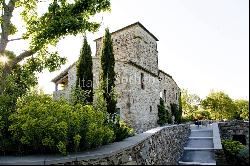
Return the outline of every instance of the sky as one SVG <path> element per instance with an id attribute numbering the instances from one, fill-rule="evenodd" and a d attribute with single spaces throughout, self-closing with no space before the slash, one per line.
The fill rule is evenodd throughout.
<path id="1" fill-rule="evenodd" d="M 235 99 L 243 98 L 249 100 L 249 0 L 111 0 L 112 8 L 111 12 L 105 13 L 101 13 L 94 17 L 93 20 L 102 22 L 102 26 L 97 33 L 87 33 L 88 40 L 91 45 L 93 56 L 95 55 L 95 44 L 93 40 L 102 36 L 106 27 L 109 27 L 110 31 L 115 31 L 126 26 L 139 21 L 152 33 L 158 38 L 159 68 L 164 71 L 173 76 L 180 88 L 187 89 L 190 93 L 194 93 L 203 98 L 208 95 L 211 90 L 219 91 L 223 91 L 231 97 Z M 82 35 L 75 36 L 69 36 L 59 42 L 57 48 L 61 56 L 66 56 L 68 60 L 66 65 L 62 66 L 61 70 L 51 73 L 45 71 L 39 75 L 39 87 L 47 93 L 52 94 L 55 88 L 51 80 L 63 70 L 78 59 L 82 43 Z M 18 53 L 28 47 L 28 42 L 17 41 L 8 45 L 8 49 L 13 50 Z M 12 22 L 19 24 L 19 29 L 22 29 L 20 20 L 16 15 Z M 39 9 L 40 14 L 46 10 L 46 3 Z M 18 15 L 18 10 L 15 14 Z"/>

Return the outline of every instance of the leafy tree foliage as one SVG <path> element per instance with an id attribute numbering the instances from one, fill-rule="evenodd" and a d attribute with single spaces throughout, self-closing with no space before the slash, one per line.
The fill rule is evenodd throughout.
<path id="1" fill-rule="evenodd" d="M 158 118 L 159 118 L 157 122 L 159 125 L 163 125 L 167 123 L 169 123 L 169 122 L 171 118 L 167 109 L 165 108 L 164 101 L 161 97 L 160 99 L 160 105 L 158 105 Z"/>
<path id="2" fill-rule="evenodd" d="M 93 74 L 92 70 L 93 68 L 91 52 L 91 48 L 87 41 L 87 39 L 85 36 L 84 40 L 83 47 L 82 47 L 79 59 L 77 63 L 77 78 L 76 87 L 88 93 L 87 97 L 86 98 L 85 103 L 92 103 L 93 101 Z"/>
<path id="3" fill-rule="evenodd" d="M 190 94 L 187 90 L 183 89 L 181 93 L 181 101 L 183 113 L 184 118 L 185 117 L 190 117 L 190 116 L 192 117 L 194 112 L 197 111 L 198 111 L 200 103 L 201 103 L 201 101 L 200 97 L 195 94 Z"/>
<path id="4" fill-rule="evenodd" d="M 109 33 L 109 29 L 106 29 L 104 38 L 103 39 L 103 45 L 101 59 L 101 67 L 102 71 L 101 72 L 102 86 L 104 93 L 104 97 L 107 103 L 107 110 L 111 115 L 117 112 L 116 104 L 117 102 L 114 96 L 114 94 L 116 75 L 114 70 L 115 64 L 115 60 L 113 50 L 113 46 L 110 31 Z"/>
<path id="5" fill-rule="evenodd" d="M 106 117 L 106 119 L 105 123 L 107 124 L 113 129 L 115 137 L 115 142 L 120 141 L 126 138 L 134 135 L 134 130 L 128 125 L 123 121 L 121 120 L 119 115 L 116 112 L 112 117 L 116 120 L 114 120 L 110 118 L 110 114 L 107 111 L 107 104 L 105 99 L 104 98 L 104 91 L 100 85 L 95 91 L 94 97 L 93 106 L 96 111 L 100 111 L 105 113 Z M 102 83 L 100 84 L 102 85 Z"/>
<path id="6" fill-rule="evenodd" d="M 3 68 L 5 74 L 1 74 L 3 78 L 10 74 L 17 64 L 24 63 L 26 59 L 28 59 L 26 63 L 33 62 L 35 71 L 40 71 L 45 68 L 47 68 L 51 71 L 57 69 L 60 65 L 65 63 L 65 58 L 60 57 L 57 52 L 52 52 L 47 48 L 50 46 L 55 46 L 60 39 L 68 35 L 75 35 L 87 31 L 93 32 L 97 30 L 100 25 L 99 23 L 90 21 L 91 17 L 100 12 L 110 10 L 110 0 L 49 0 L 48 2 L 50 3 L 46 12 L 40 16 L 37 11 L 39 4 L 39 0 L 10 0 L 6 2 L 6 0 L 0 0 L 0 8 L 2 15 L 0 18 L 1 29 L 0 48 L 0 57 L 7 52 L 6 48 L 9 43 L 19 40 L 24 40 L 28 41 L 30 45 L 29 49 L 14 58 L 8 65 Z M 21 10 L 21 15 L 26 27 L 26 31 L 20 38 L 11 38 L 19 31 L 12 22 L 13 13 L 17 10 Z M 5 84 L 1 84 L 0 93 L 2 93 Z"/>
<path id="7" fill-rule="evenodd" d="M 233 101 L 228 95 L 223 92 L 211 92 L 202 102 L 202 104 L 203 108 L 210 111 L 213 117 L 211 118 L 219 120 L 227 119 L 231 119 L 234 117 L 236 108 Z"/>
<path id="8" fill-rule="evenodd" d="M 181 123 L 182 117 L 182 113 L 180 109 L 177 104 L 173 103 L 170 104 L 171 108 L 171 112 L 172 114 L 175 118 L 175 123 L 176 121 L 179 125 Z"/>
<path id="9" fill-rule="evenodd" d="M 5 77 L 5 79 L 1 77 L 1 73 L 2 71 L 2 75 L 4 71 L 2 69 L 7 66 L 8 68 L 8 64 L 4 64 L 0 63 L 0 82 L 6 86 L 0 88 L 2 88 L 2 92 L 0 95 L 0 124 L 2 124 L 0 128 L 0 146 L 4 149 L 11 144 L 10 137 L 11 137 L 9 131 L 8 133 L 8 128 L 10 124 L 8 117 L 15 111 L 16 107 L 16 103 L 17 99 L 29 90 L 30 86 L 34 86 L 37 84 L 37 80 L 33 71 L 33 64 L 31 63 L 27 63 L 21 66 L 22 65 L 16 65 L 11 71 L 9 75 Z M 16 57 L 14 53 L 8 51 L 5 56 L 11 61 Z"/>
<path id="10" fill-rule="evenodd" d="M 237 110 L 237 114 L 241 117 L 238 118 L 245 120 L 249 120 L 249 101 L 241 99 L 237 100 L 234 101 L 236 102 L 234 102 L 236 106 Z"/>
<path id="11" fill-rule="evenodd" d="M 115 141 L 117 142 L 121 141 L 126 138 L 134 135 L 134 130 L 125 123 L 124 121 L 120 120 L 120 117 L 118 116 L 116 116 L 117 121 L 115 122 L 110 122 L 110 125 L 113 130 L 114 130 L 115 136 Z"/>
<path id="12" fill-rule="evenodd" d="M 7 130 L 11 124 L 8 118 L 11 113 L 15 112 L 17 99 L 26 93 L 28 89 L 36 85 L 37 83 L 36 73 L 41 71 L 46 68 L 50 71 L 54 71 L 67 61 L 65 58 L 59 56 L 57 51 L 54 52 L 47 48 L 55 46 L 59 40 L 69 35 L 76 35 L 83 32 L 88 31 L 94 32 L 98 29 L 100 25 L 99 23 L 90 21 L 91 17 L 100 12 L 110 10 L 110 0 L 48 0 L 49 5 L 47 11 L 41 15 L 38 14 L 39 2 L 41 0 L 0 0 L 0 10 L 2 14 L 0 17 L 0 58 L 6 58 L 6 63 L 0 62 L 0 147 L 3 149 L 10 144 L 10 134 Z M 17 41 L 18 40 L 26 40 L 29 44 L 29 49 L 16 56 L 10 51 L 6 49 L 9 43 Z M 22 35 L 15 38 L 18 32 L 18 28 L 12 23 L 14 12 L 21 11 L 20 15 L 25 25 L 26 30 Z"/>

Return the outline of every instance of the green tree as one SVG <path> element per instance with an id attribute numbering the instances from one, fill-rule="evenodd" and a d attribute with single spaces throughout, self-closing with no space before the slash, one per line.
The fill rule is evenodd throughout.
<path id="1" fill-rule="evenodd" d="M 54 71 L 67 61 L 65 58 L 59 56 L 57 51 L 53 52 L 49 47 L 55 48 L 59 40 L 69 35 L 75 35 L 87 31 L 93 32 L 97 30 L 100 25 L 99 23 L 90 21 L 91 17 L 100 12 L 110 10 L 110 0 L 48 0 L 49 5 L 46 11 L 42 15 L 38 14 L 38 9 L 40 6 L 40 0 L 0 0 L 0 10 L 2 14 L 0 17 L 0 98 L 0 147 L 6 147 L 10 139 L 10 134 L 7 129 L 11 125 L 8 118 L 11 113 L 15 111 L 17 98 L 24 94 L 33 86 L 37 84 L 36 74 L 46 68 L 50 71 Z M 23 40 L 29 43 L 29 49 L 16 56 L 10 51 L 6 49 L 9 43 L 14 42 L 19 40 Z M 18 30 L 12 22 L 14 18 L 14 13 L 20 13 L 19 15 L 22 19 L 25 25 L 25 32 L 21 36 L 17 36 Z"/>
<path id="2" fill-rule="evenodd" d="M 195 111 L 198 111 L 200 103 L 201 103 L 201 100 L 199 96 L 198 95 L 189 93 L 187 90 L 183 89 L 181 93 L 181 99 L 183 114 L 184 117 L 190 117 L 192 118 Z"/>
<path id="3" fill-rule="evenodd" d="M 159 118 L 157 122 L 159 125 L 163 125 L 167 123 L 168 121 L 168 115 L 169 117 L 168 112 L 166 109 L 164 104 L 164 100 L 161 98 L 160 99 L 160 105 L 158 105 L 158 118 Z"/>
<path id="4" fill-rule="evenodd" d="M 0 147 L 4 148 L 8 147 L 11 143 L 11 136 L 9 132 L 8 133 L 8 128 L 10 124 L 8 117 L 14 112 L 15 112 L 17 99 L 27 92 L 31 86 L 35 86 L 37 84 L 37 80 L 33 71 L 33 66 L 31 63 L 27 63 L 23 65 L 16 65 L 11 71 L 11 72 L 4 80 L 5 87 L 0 95 L 0 124 L 2 124 L 0 128 Z M 8 51 L 5 56 L 9 59 L 9 61 L 13 60 L 16 57 L 14 53 Z M 3 72 L 4 65 L 8 66 L 8 63 L 4 64 L 0 63 L 0 80 L 2 81 L 3 78 L 1 78 L 1 72 Z"/>
<path id="5" fill-rule="evenodd" d="M 170 104 L 171 108 L 171 112 L 172 114 L 175 118 L 175 122 L 179 123 L 177 124 L 181 123 L 182 117 L 182 112 L 180 110 L 179 106 L 177 104 L 173 103 Z"/>
<path id="6" fill-rule="evenodd" d="M 0 18 L 1 29 L 0 44 L 0 56 L 5 56 L 7 46 L 10 42 L 14 42 L 18 40 L 26 40 L 29 44 L 29 48 L 14 58 L 9 64 L 4 66 L 2 74 L 3 78 L 0 83 L 0 94 L 3 93 L 5 85 L 4 81 L 7 75 L 11 74 L 17 64 L 25 63 L 24 59 L 28 63 L 32 61 L 37 72 L 45 68 L 47 68 L 51 71 L 57 69 L 60 65 L 65 63 L 65 58 L 60 57 L 57 52 L 52 52 L 48 48 L 56 45 L 60 39 L 68 35 L 75 35 L 87 31 L 94 32 L 99 28 L 100 24 L 90 20 L 91 17 L 100 12 L 110 10 L 110 0 L 48 0 L 49 5 L 46 12 L 40 16 L 38 13 L 39 4 L 40 0 L 0 0 L 0 9 L 2 14 Z M 25 24 L 26 31 L 20 37 L 12 38 L 17 34 L 18 30 L 12 22 L 14 13 L 17 9 L 21 11 L 20 14 Z"/>
<path id="7" fill-rule="evenodd" d="M 115 60 L 113 50 L 113 45 L 110 32 L 109 33 L 109 29 L 106 29 L 105 34 L 103 41 L 103 44 L 101 58 L 101 70 L 102 68 L 101 75 L 101 80 L 104 93 L 104 97 L 106 101 L 107 105 L 107 111 L 112 115 L 116 113 L 116 104 L 117 102 L 115 97 L 114 96 L 115 85 L 116 75 L 114 70 L 115 64 Z"/>
<path id="8" fill-rule="evenodd" d="M 237 100 L 234 101 L 236 102 L 234 102 L 236 106 L 237 110 L 237 114 L 239 115 L 241 119 L 245 120 L 249 120 L 249 101 L 241 99 Z"/>
<path id="9" fill-rule="evenodd" d="M 84 91 L 88 94 L 86 98 L 85 103 L 92 103 L 93 101 L 93 74 L 92 70 L 93 68 L 91 52 L 91 48 L 87 41 L 87 39 L 85 36 L 83 46 L 81 50 L 79 59 L 77 63 L 77 77 L 76 88 L 79 88 Z"/>
<path id="10" fill-rule="evenodd" d="M 235 113 L 236 107 L 233 101 L 228 95 L 223 92 L 211 92 L 202 102 L 202 106 L 205 110 L 209 110 L 214 120 L 232 119 L 235 115 Z"/>

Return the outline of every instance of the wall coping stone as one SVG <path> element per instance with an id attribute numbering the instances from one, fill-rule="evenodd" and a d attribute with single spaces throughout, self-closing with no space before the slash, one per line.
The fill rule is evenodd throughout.
<path id="1" fill-rule="evenodd" d="M 167 126 L 159 127 L 152 129 L 140 134 L 136 134 L 135 136 L 127 138 L 120 142 L 116 142 L 108 145 L 105 145 L 99 148 L 84 152 L 72 153 L 66 156 L 62 156 L 58 154 L 56 155 L 32 155 L 19 157 L 17 156 L 0 156 L 0 165 L 46 165 L 62 163 L 77 161 L 93 159 L 102 158 L 108 157 L 113 155 L 114 154 L 119 153 L 123 151 L 131 148 L 139 144 L 145 140 L 167 128 L 174 128 L 180 126 L 186 126 L 189 124 L 180 124 L 178 125 L 171 125 Z"/>
<path id="2" fill-rule="evenodd" d="M 213 130 L 213 138 L 214 148 L 215 150 L 219 150 L 223 148 L 222 147 L 220 135 L 218 124 L 219 123 L 214 123 L 212 124 Z"/>

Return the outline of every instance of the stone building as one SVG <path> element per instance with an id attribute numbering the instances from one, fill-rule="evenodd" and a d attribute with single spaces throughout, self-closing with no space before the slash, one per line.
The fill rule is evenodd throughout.
<path id="1" fill-rule="evenodd" d="M 112 33 L 113 46 L 115 58 L 115 71 L 117 75 L 116 84 L 116 90 L 119 94 L 117 106 L 120 110 L 120 115 L 123 120 L 134 128 L 137 134 L 157 126 L 159 100 L 161 96 L 164 99 L 166 107 L 170 108 L 170 103 L 174 103 L 178 104 L 178 100 L 180 96 L 180 89 L 172 77 L 168 74 L 158 68 L 158 58 L 157 43 L 158 39 L 144 27 L 141 23 L 137 22 Z M 76 80 L 76 65 L 74 63 L 51 81 L 56 84 L 56 89 L 54 93 L 54 98 L 57 99 L 61 97 L 69 98 L 72 86 L 75 86 Z M 102 45 L 102 38 L 100 38 L 95 40 L 96 44 L 96 54 L 93 58 L 93 70 L 94 78 L 93 85 L 94 89 L 98 86 L 100 67 L 100 60 Z M 59 91 L 58 86 L 59 84 L 63 85 L 63 89 Z"/>

